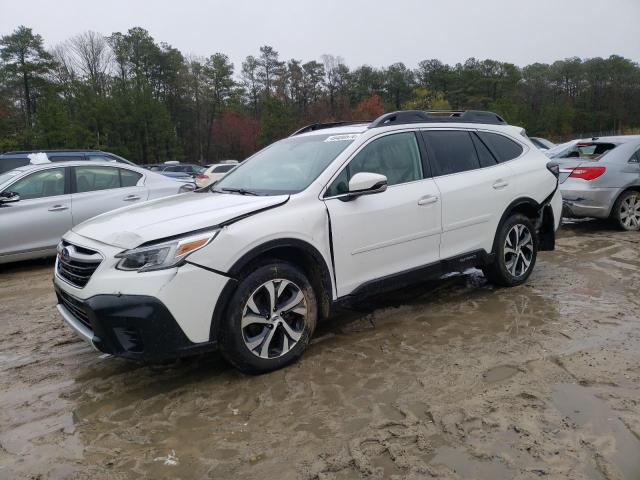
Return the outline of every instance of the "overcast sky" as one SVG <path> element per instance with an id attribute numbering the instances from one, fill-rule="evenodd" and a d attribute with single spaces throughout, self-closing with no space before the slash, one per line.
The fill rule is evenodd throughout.
<path id="1" fill-rule="evenodd" d="M 259 46 L 269 44 L 279 51 L 281 59 L 297 58 L 306 61 L 318 58 L 325 53 L 342 56 L 351 68 L 364 64 L 383 66 L 400 61 L 413 68 L 424 58 L 438 58 L 447 63 L 458 63 L 469 57 L 490 58 L 524 65 L 534 62 L 550 62 L 572 56 L 585 57 L 620 55 L 640 62 L 640 0 L 394 0 L 390 1 L 358 0 L 209 0 L 105 0 L 0 0 L 0 34 L 8 34 L 18 25 L 25 24 L 44 37 L 47 46 L 51 47 L 82 31 L 92 30 L 107 34 L 137 26 L 147 29 L 157 42 L 164 41 L 188 54 L 207 56 L 218 51 L 227 54 L 239 70 L 240 62 L 249 54 L 257 55 Z"/>

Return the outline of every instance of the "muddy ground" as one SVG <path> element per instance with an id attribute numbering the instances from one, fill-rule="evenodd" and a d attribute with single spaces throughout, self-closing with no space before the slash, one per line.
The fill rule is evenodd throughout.
<path id="1" fill-rule="evenodd" d="M 385 478 L 572 479 L 640 479 L 640 234 L 618 232 L 599 222 L 580 222 L 563 227 L 556 252 L 542 253 L 528 285 L 504 290 L 487 285 L 479 272 L 467 272 L 388 296 L 320 326 L 312 345 L 300 362 L 281 371 L 257 377 L 240 375 L 215 354 L 157 366 L 141 366 L 114 358 L 104 358 L 77 339 L 54 310 L 51 261 L 29 262 L 6 267 L 0 272 L 0 478 L 132 478 L 381 479 Z"/>

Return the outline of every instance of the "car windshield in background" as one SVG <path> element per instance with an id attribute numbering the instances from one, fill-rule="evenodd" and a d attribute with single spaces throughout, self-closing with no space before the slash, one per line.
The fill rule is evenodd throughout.
<path id="1" fill-rule="evenodd" d="M 282 140 L 259 152 L 238 166 L 214 185 L 213 191 L 228 191 L 261 195 L 294 194 L 306 189 L 335 158 L 356 138 L 358 134 L 343 134 L 339 135 L 320 135 L 298 136 L 292 137 Z"/>
<path id="2" fill-rule="evenodd" d="M 587 160 L 599 160 L 604 155 L 616 147 L 618 145 L 611 143 L 587 142 L 581 142 L 555 152 L 554 151 L 550 158 L 556 158 L 560 159 L 567 158 L 577 158 Z"/>

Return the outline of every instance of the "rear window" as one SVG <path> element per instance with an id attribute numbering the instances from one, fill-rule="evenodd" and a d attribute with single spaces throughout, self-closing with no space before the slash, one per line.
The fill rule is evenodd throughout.
<path id="1" fill-rule="evenodd" d="M 586 160 L 598 160 L 607 153 L 615 148 L 617 145 L 613 143 L 603 142 L 581 142 L 568 147 L 552 157 L 553 158 L 578 158 Z"/>
<path id="2" fill-rule="evenodd" d="M 30 160 L 25 157 L 6 157 L 0 159 L 0 174 L 29 164 Z"/>
<path id="3" fill-rule="evenodd" d="M 213 172 L 218 173 L 222 173 L 230 171 L 230 170 L 236 166 L 237 165 L 233 165 L 229 164 L 231 165 L 220 165 L 214 168 L 213 171 Z"/>
<path id="4" fill-rule="evenodd" d="M 478 135 L 484 143 L 491 151 L 496 159 L 500 163 L 505 162 L 517 158 L 522 154 L 523 150 L 522 146 L 510 139 L 502 135 L 488 132 L 478 132 Z"/>

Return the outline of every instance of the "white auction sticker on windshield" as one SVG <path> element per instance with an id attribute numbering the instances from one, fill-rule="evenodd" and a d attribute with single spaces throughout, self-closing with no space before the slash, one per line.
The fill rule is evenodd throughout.
<path id="1" fill-rule="evenodd" d="M 356 139 L 360 134 L 343 134 L 339 135 L 333 135 L 324 140 L 324 142 L 348 141 L 352 141 Z"/>

